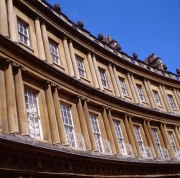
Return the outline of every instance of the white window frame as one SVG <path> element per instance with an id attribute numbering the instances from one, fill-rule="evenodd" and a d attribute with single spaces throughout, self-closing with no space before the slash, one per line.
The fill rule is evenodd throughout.
<path id="1" fill-rule="evenodd" d="M 139 93 L 139 96 L 142 102 L 143 100 L 145 103 L 145 99 L 143 91 L 142 86 L 138 84 L 136 84 L 138 93 Z"/>
<path id="2" fill-rule="evenodd" d="M 172 95 L 171 94 L 167 94 L 168 99 L 171 106 L 173 110 L 176 110 L 177 109 Z"/>
<path id="3" fill-rule="evenodd" d="M 43 139 L 42 130 L 41 120 L 40 113 L 39 109 L 38 96 L 37 92 L 35 92 L 25 87 L 24 90 L 25 100 L 26 104 L 26 108 L 28 119 L 27 117 L 28 121 L 28 125 L 29 133 L 31 137 L 39 139 Z M 31 126 L 30 115 L 32 115 L 36 117 L 37 117 L 38 121 L 37 119 L 38 123 L 38 128 L 39 136 L 36 135 L 36 131 L 35 129 L 37 128 L 34 128 L 33 133 L 34 131 L 34 135 L 31 134 L 32 130 L 31 132 L 32 129 L 29 127 Z M 34 102 L 34 98 L 33 98 L 29 96 L 31 94 L 29 94 L 30 92 L 34 94 L 35 95 L 36 105 Z M 30 99 L 28 98 L 32 98 L 32 104 L 29 104 Z M 31 111 L 35 108 L 37 113 Z M 35 117 L 34 120 L 33 124 L 35 124 Z M 34 106 L 35 104 L 36 108 Z M 28 106 L 31 105 L 33 106 Z M 28 96 L 27 94 L 28 92 Z"/>
<path id="4" fill-rule="evenodd" d="M 54 42 L 51 40 L 49 40 L 49 47 L 52 61 L 54 62 L 52 63 L 55 63 L 59 65 L 61 65 L 59 54 L 58 45 Z"/>
<path id="5" fill-rule="evenodd" d="M 99 152 L 104 152 L 104 146 L 103 148 L 102 138 L 99 125 L 97 116 L 92 114 L 90 114 L 90 118 L 92 129 L 94 135 L 95 143 L 96 141 L 96 146 Z"/>
<path id="6" fill-rule="evenodd" d="M 126 153 L 126 149 L 123 136 L 120 124 L 121 123 L 117 121 L 113 121 L 114 126 L 115 130 L 119 145 L 123 153 L 123 155 L 124 155 L 128 154 Z"/>
<path id="7" fill-rule="evenodd" d="M 161 103 L 158 92 L 159 91 L 153 90 L 154 99 L 155 99 L 157 105 L 160 106 L 161 106 Z"/>
<path id="8" fill-rule="evenodd" d="M 28 46 L 30 46 L 29 31 L 28 24 L 27 24 L 21 20 L 18 19 L 17 22 L 18 33 L 18 37 L 19 41 Z"/>
<path id="9" fill-rule="evenodd" d="M 107 79 L 105 72 L 105 70 L 100 68 L 99 67 L 99 72 L 102 84 L 105 88 L 109 88 L 108 82 Z"/>
<path id="10" fill-rule="evenodd" d="M 140 126 L 136 125 L 133 125 L 134 129 L 134 133 L 135 133 L 138 144 L 141 151 L 143 157 L 146 157 L 146 152 L 143 141 L 140 130 Z"/>
<path id="11" fill-rule="evenodd" d="M 83 60 L 77 57 L 76 56 L 76 61 L 79 73 L 80 76 L 84 78 L 88 78 L 86 76 L 86 73 L 84 65 Z"/>
<path id="12" fill-rule="evenodd" d="M 128 93 L 125 82 L 125 79 L 121 78 L 119 78 L 119 80 L 121 88 L 123 95 L 128 96 Z"/>
<path id="13" fill-rule="evenodd" d="M 65 131 L 67 142 L 69 146 L 75 148 L 73 147 L 78 147 L 76 138 L 74 129 L 74 125 L 72 116 L 71 112 L 71 108 L 70 106 L 63 103 L 63 105 L 61 102 L 60 106 L 62 118 L 63 123 Z M 69 115 L 70 116 L 64 117 L 64 113 L 63 111 L 65 110 L 62 110 L 62 107 L 64 107 L 68 109 L 68 111 L 66 110 L 66 114 Z M 73 142 L 70 143 L 67 137 L 68 137 L 68 132 L 71 133 L 71 139 L 72 137 L 71 141 Z M 70 124 L 67 122 L 72 121 L 71 122 Z M 67 131 L 67 129 L 70 129 L 70 131 Z M 68 120 L 70 121 L 66 122 Z M 68 112 L 68 114 L 67 113 Z"/>
<path id="14" fill-rule="evenodd" d="M 155 144 L 156 144 L 156 147 L 159 152 L 160 155 L 163 159 L 164 156 L 161 145 L 160 141 L 158 136 L 157 129 L 153 129 L 155 128 L 151 129 L 151 130 Z"/>
<path id="15" fill-rule="evenodd" d="M 173 132 L 172 131 L 168 131 L 168 136 L 172 147 L 175 153 L 178 152 L 176 144 L 174 140 Z"/>

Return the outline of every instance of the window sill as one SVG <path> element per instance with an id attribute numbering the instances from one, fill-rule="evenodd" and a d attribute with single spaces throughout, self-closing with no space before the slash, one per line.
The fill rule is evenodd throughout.
<path id="1" fill-rule="evenodd" d="M 80 80 L 83 80 L 89 83 L 91 83 L 88 79 L 81 76 L 80 75 Z"/>
<path id="2" fill-rule="evenodd" d="M 141 100 L 141 102 L 145 104 L 150 104 L 148 102 L 144 101 Z"/>
<path id="3" fill-rule="evenodd" d="M 112 90 L 108 88 L 103 86 L 104 90 L 107 91 L 112 92 Z"/>
<path id="4" fill-rule="evenodd" d="M 158 105 L 159 108 L 165 108 L 161 105 Z"/>
<path id="5" fill-rule="evenodd" d="M 174 111 L 178 111 L 178 109 L 171 109 Z"/>
<path id="6" fill-rule="evenodd" d="M 58 64 L 54 62 L 53 61 L 53 65 L 57 67 L 63 69 L 61 70 L 65 70 L 65 68 L 59 64 Z"/>
<path id="7" fill-rule="evenodd" d="M 28 49 L 34 53 L 34 50 L 31 48 L 32 47 L 25 44 L 20 41 L 19 40 L 19 44 L 23 46 Z"/>
<path id="8" fill-rule="evenodd" d="M 125 98 L 132 99 L 129 95 L 124 95 Z"/>

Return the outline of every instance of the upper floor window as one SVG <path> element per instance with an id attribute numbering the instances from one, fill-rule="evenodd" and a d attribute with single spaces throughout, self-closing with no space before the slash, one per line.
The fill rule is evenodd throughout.
<path id="1" fill-rule="evenodd" d="M 41 133 L 41 126 L 39 110 L 38 106 L 38 102 L 37 93 L 28 89 L 25 88 L 25 93 L 26 109 L 28 117 L 28 121 L 29 131 L 30 136 L 32 137 L 41 139 L 42 138 Z"/>
<path id="2" fill-rule="evenodd" d="M 168 134 L 171 145 L 175 153 L 178 151 L 176 145 L 175 141 L 174 140 L 172 131 L 168 131 Z"/>
<path id="3" fill-rule="evenodd" d="M 20 41 L 25 44 L 29 46 L 30 46 L 29 34 L 28 29 L 28 25 L 23 22 L 19 20 L 17 21 L 18 33 L 19 41 Z"/>
<path id="4" fill-rule="evenodd" d="M 122 93 L 126 96 L 128 96 L 128 92 L 126 87 L 125 82 L 123 78 L 120 78 L 119 81 L 120 81 L 120 85 L 122 90 Z"/>
<path id="5" fill-rule="evenodd" d="M 96 146 L 99 152 L 103 152 L 104 151 L 103 148 L 102 139 L 98 123 L 97 117 L 94 115 L 90 115 L 90 117 L 92 128 L 94 134 L 94 138 L 96 143 Z"/>
<path id="6" fill-rule="evenodd" d="M 78 58 L 76 58 L 77 68 L 78 66 L 79 75 L 84 78 L 86 78 L 86 74 L 83 62 L 84 61 Z"/>
<path id="7" fill-rule="evenodd" d="M 175 106 L 174 100 L 172 95 L 168 94 L 167 97 L 168 95 L 168 99 L 171 106 L 174 111 L 176 108 L 176 104 Z"/>
<path id="8" fill-rule="evenodd" d="M 136 87 L 137 85 L 137 91 L 138 89 L 139 96 L 142 101 L 145 101 L 145 98 L 143 93 L 142 86 L 137 84 Z"/>
<path id="9" fill-rule="evenodd" d="M 49 40 L 49 45 L 50 49 L 51 57 L 54 63 L 59 64 L 60 64 L 60 60 L 59 56 L 58 47 L 54 42 L 50 41 Z"/>
<path id="10" fill-rule="evenodd" d="M 163 157 L 163 151 L 162 150 L 160 141 L 158 136 L 157 131 L 156 129 L 152 129 L 152 133 L 156 146 L 157 149 L 161 157 Z"/>
<path id="11" fill-rule="evenodd" d="M 153 90 L 153 94 L 157 105 L 160 106 L 161 104 L 158 93 L 157 91 Z"/>
<path id="12" fill-rule="evenodd" d="M 120 124 L 119 122 L 114 121 L 113 124 L 114 122 L 115 133 L 116 131 L 116 136 L 117 136 L 120 147 L 124 155 L 125 154 L 126 154 L 125 144 L 124 141 L 121 129 Z"/>
<path id="13" fill-rule="evenodd" d="M 65 130 L 66 134 L 67 141 L 70 147 L 76 147 L 76 143 L 75 138 L 74 128 L 72 120 L 71 111 L 69 106 L 62 104 L 60 105 L 62 117 Z"/>
<path id="14" fill-rule="evenodd" d="M 141 151 L 143 157 L 147 156 L 146 155 L 146 151 L 145 150 L 143 141 L 141 135 L 139 127 L 140 126 L 134 125 L 134 130 L 138 144 Z"/>
<path id="15" fill-rule="evenodd" d="M 103 69 L 99 69 L 101 79 L 102 83 L 103 86 L 107 88 L 108 88 L 108 83 L 106 75 L 104 70 Z"/>

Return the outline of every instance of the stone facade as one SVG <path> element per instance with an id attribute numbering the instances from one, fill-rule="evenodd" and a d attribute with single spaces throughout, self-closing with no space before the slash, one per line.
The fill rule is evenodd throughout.
<path id="1" fill-rule="evenodd" d="M 116 50 L 111 46 L 95 37 L 86 30 L 70 21 L 63 13 L 55 11 L 45 0 L 0 0 L 0 156 L 0 177 L 26 178 L 55 177 L 155 177 L 180 177 L 180 131 L 179 127 L 180 121 L 180 76 L 149 65 L 142 61 L 135 59 L 120 51 Z"/>

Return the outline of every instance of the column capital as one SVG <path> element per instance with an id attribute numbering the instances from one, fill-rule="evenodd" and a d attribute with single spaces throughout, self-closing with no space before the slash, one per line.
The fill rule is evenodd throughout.
<path id="1" fill-rule="evenodd" d="M 42 21 L 42 25 L 46 25 L 46 23 L 47 23 L 45 19 L 43 17 Z"/>
<path id="2" fill-rule="evenodd" d="M 111 62 L 110 64 L 109 62 L 108 66 L 112 66 Z"/>
<path id="3" fill-rule="evenodd" d="M 115 68 L 117 67 L 113 64 L 112 67 Z"/>
<path id="4" fill-rule="evenodd" d="M 167 123 L 163 121 L 160 121 L 160 124 L 165 125 L 167 125 Z"/>

